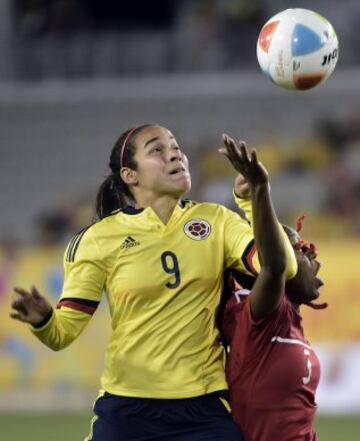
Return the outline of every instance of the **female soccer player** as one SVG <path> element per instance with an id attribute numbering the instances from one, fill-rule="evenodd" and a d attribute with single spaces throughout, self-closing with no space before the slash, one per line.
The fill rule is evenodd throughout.
<path id="1" fill-rule="evenodd" d="M 302 241 L 297 231 L 289 227 L 283 226 L 294 248 L 298 266 L 297 276 L 285 283 L 283 252 L 283 243 L 275 228 L 264 231 L 256 227 L 258 221 L 254 205 L 251 213 L 251 201 L 248 194 L 254 191 L 249 180 L 238 177 L 235 186 L 235 193 L 243 197 L 235 199 L 249 220 L 254 219 L 254 234 L 258 252 L 261 258 L 262 268 L 251 290 L 236 289 L 225 310 L 223 331 L 230 350 L 226 368 L 227 379 L 230 387 L 230 401 L 234 419 L 241 428 L 245 441 L 317 441 L 313 425 L 316 409 L 315 394 L 320 374 L 319 360 L 305 337 L 301 323 L 300 305 L 305 304 L 318 309 L 326 307 L 326 304 L 317 305 L 311 302 L 320 296 L 318 290 L 323 284 L 317 276 L 320 266 L 317 260 L 315 245 Z M 297 225 L 300 232 L 302 222 Z"/>
<path id="2" fill-rule="evenodd" d="M 35 336 L 52 349 L 59 350 L 70 344 L 82 331 L 95 311 L 104 291 L 109 302 L 113 333 L 107 348 L 100 395 L 95 404 L 95 419 L 89 441 L 138 441 L 143 440 L 200 441 L 241 440 L 241 435 L 226 408 L 222 393 L 227 387 L 224 370 L 224 354 L 215 320 L 223 285 L 223 272 L 226 267 L 250 274 L 260 270 L 251 227 L 235 213 L 219 205 L 180 200 L 190 190 L 190 177 L 187 160 L 173 135 L 168 129 L 155 125 L 144 125 L 127 131 L 119 138 L 112 151 L 110 159 L 111 173 L 100 188 L 97 198 L 98 222 L 83 230 L 70 241 L 64 257 L 65 277 L 62 295 L 55 311 L 36 290 L 14 289 L 19 297 L 13 302 L 13 318 L 29 323 Z M 225 147 L 220 151 L 230 157 L 237 170 L 247 176 L 249 161 L 245 147 L 224 136 Z M 292 248 L 285 235 L 287 252 L 287 276 L 295 276 L 296 262 Z M 253 168 L 260 168 L 254 155 Z"/>

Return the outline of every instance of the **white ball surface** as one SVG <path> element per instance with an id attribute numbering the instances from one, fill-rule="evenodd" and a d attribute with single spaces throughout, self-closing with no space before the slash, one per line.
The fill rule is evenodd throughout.
<path id="1" fill-rule="evenodd" d="M 294 90 L 304 90 L 312 88 L 325 81 L 332 74 L 338 59 L 338 40 L 334 29 L 327 19 L 311 10 L 299 9 L 288 9 L 275 15 L 267 21 L 261 30 L 257 43 L 257 58 L 263 72 L 277 85 L 284 88 Z"/>

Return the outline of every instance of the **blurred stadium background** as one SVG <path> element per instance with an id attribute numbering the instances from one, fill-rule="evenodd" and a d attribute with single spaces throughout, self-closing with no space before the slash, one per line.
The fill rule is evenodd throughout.
<path id="1" fill-rule="evenodd" d="M 79 340 L 62 353 L 54 353 L 38 344 L 25 327 L 8 319 L 12 285 L 29 286 L 33 283 L 55 303 L 62 286 L 62 253 L 69 238 L 93 219 L 95 193 L 107 171 L 106 165 L 112 145 L 121 131 L 140 122 L 156 122 L 171 128 L 189 156 L 194 183 L 191 198 L 216 201 L 232 206 L 231 188 L 234 175 L 227 162 L 216 154 L 224 130 L 256 147 L 271 173 L 273 194 L 280 219 L 292 225 L 300 214 L 308 215 L 303 235 L 317 243 L 325 282 L 321 295 L 330 305 L 325 311 L 303 310 L 307 335 L 317 349 L 322 362 L 322 378 L 318 393 L 319 415 L 317 423 L 321 441 L 358 441 L 360 437 L 360 234 L 360 103 L 360 4 L 358 0 L 285 1 L 277 0 L 169 0 L 121 2 L 114 0 L 0 0 L 0 185 L 0 439 L 4 441 L 81 440 L 87 434 L 91 413 L 91 403 L 96 396 L 104 349 L 109 333 L 109 318 L 105 302 Z M 281 90 L 260 74 L 256 61 L 255 46 L 260 27 L 270 16 L 288 7 L 302 7 L 315 10 L 329 19 L 337 31 L 340 44 L 340 60 L 334 73 L 327 83 L 311 91 L 294 93 Z"/>

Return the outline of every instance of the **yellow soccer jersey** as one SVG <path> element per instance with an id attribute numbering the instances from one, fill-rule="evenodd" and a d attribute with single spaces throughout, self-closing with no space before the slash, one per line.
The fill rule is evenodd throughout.
<path id="1" fill-rule="evenodd" d="M 176 207 L 168 223 L 164 225 L 150 206 L 144 210 L 126 209 L 107 217 L 79 233 L 70 243 L 65 253 L 65 278 L 63 292 L 56 311 L 46 325 L 32 331 L 40 340 L 55 350 L 63 348 L 79 335 L 95 310 L 104 291 L 109 302 L 113 333 L 106 351 L 104 371 L 101 380 L 101 388 L 113 394 L 135 397 L 170 398 L 184 398 L 200 395 L 227 388 L 224 375 L 224 355 L 215 321 L 223 285 L 224 269 L 231 268 L 247 273 L 253 273 L 259 271 L 259 264 L 255 250 L 251 227 L 235 213 L 220 205 L 188 201 Z"/>

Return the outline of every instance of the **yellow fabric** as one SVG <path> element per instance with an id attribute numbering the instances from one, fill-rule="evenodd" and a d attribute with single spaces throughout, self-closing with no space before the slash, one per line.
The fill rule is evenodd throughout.
<path id="1" fill-rule="evenodd" d="M 70 345 L 81 333 L 91 318 L 91 315 L 75 310 L 68 308 L 62 308 L 54 311 L 51 318 L 47 324 L 40 328 L 35 328 L 30 325 L 31 332 L 40 340 L 50 348 L 55 351 L 60 350 Z"/>
<path id="2" fill-rule="evenodd" d="M 294 251 L 289 239 L 281 225 L 279 224 L 281 234 L 284 240 L 285 249 L 287 261 L 286 272 L 286 278 L 290 279 L 296 276 L 297 270 L 297 263 Z M 239 198 L 233 191 L 234 199 L 236 204 L 244 213 L 251 225 L 253 219 L 252 212 L 252 203 L 250 198 Z"/>
<path id="3" fill-rule="evenodd" d="M 229 403 L 225 398 L 219 397 L 219 398 L 223 405 L 230 414 L 231 412 L 231 408 Z"/>
<path id="4" fill-rule="evenodd" d="M 252 203 L 250 198 L 241 198 L 236 195 L 235 191 L 233 191 L 233 194 L 236 205 L 243 211 L 246 217 L 249 221 L 251 224 L 253 219 L 252 212 Z"/>
<path id="5" fill-rule="evenodd" d="M 113 332 L 106 351 L 105 367 L 101 380 L 101 388 L 113 394 L 136 397 L 171 398 L 184 398 L 200 395 L 227 388 L 224 373 L 224 353 L 215 324 L 216 314 L 223 286 L 223 271 L 229 267 L 248 273 L 242 260 L 244 251 L 253 239 L 251 227 L 235 213 L 217 204 L 188 202 L 182 207 L 176 207 L 167 225 L 163 224 L 151 208 L 147 208 L 139 213 L 130 215 L 120 211 L 91 226 L 82 236 L 74 253 L 74 239 L 65 253 L 65 280 L 62 298 L 78 298 L 99 301 L 103 290 L 106 294 L 110 309 Z M 34 334 L 46 344 L 54 349 L 61 349 L 79 334 L 90 318 L 89 314 L 66 307 L 57 310 L 49 323 L 39 330 L 33 330 Z M 210 227 L 210 234 L 201 241 L 186 233 L 186 225 L 192 220 L 204 220 Z M 251 265 L 260 270 L 256 253 Z"/>

